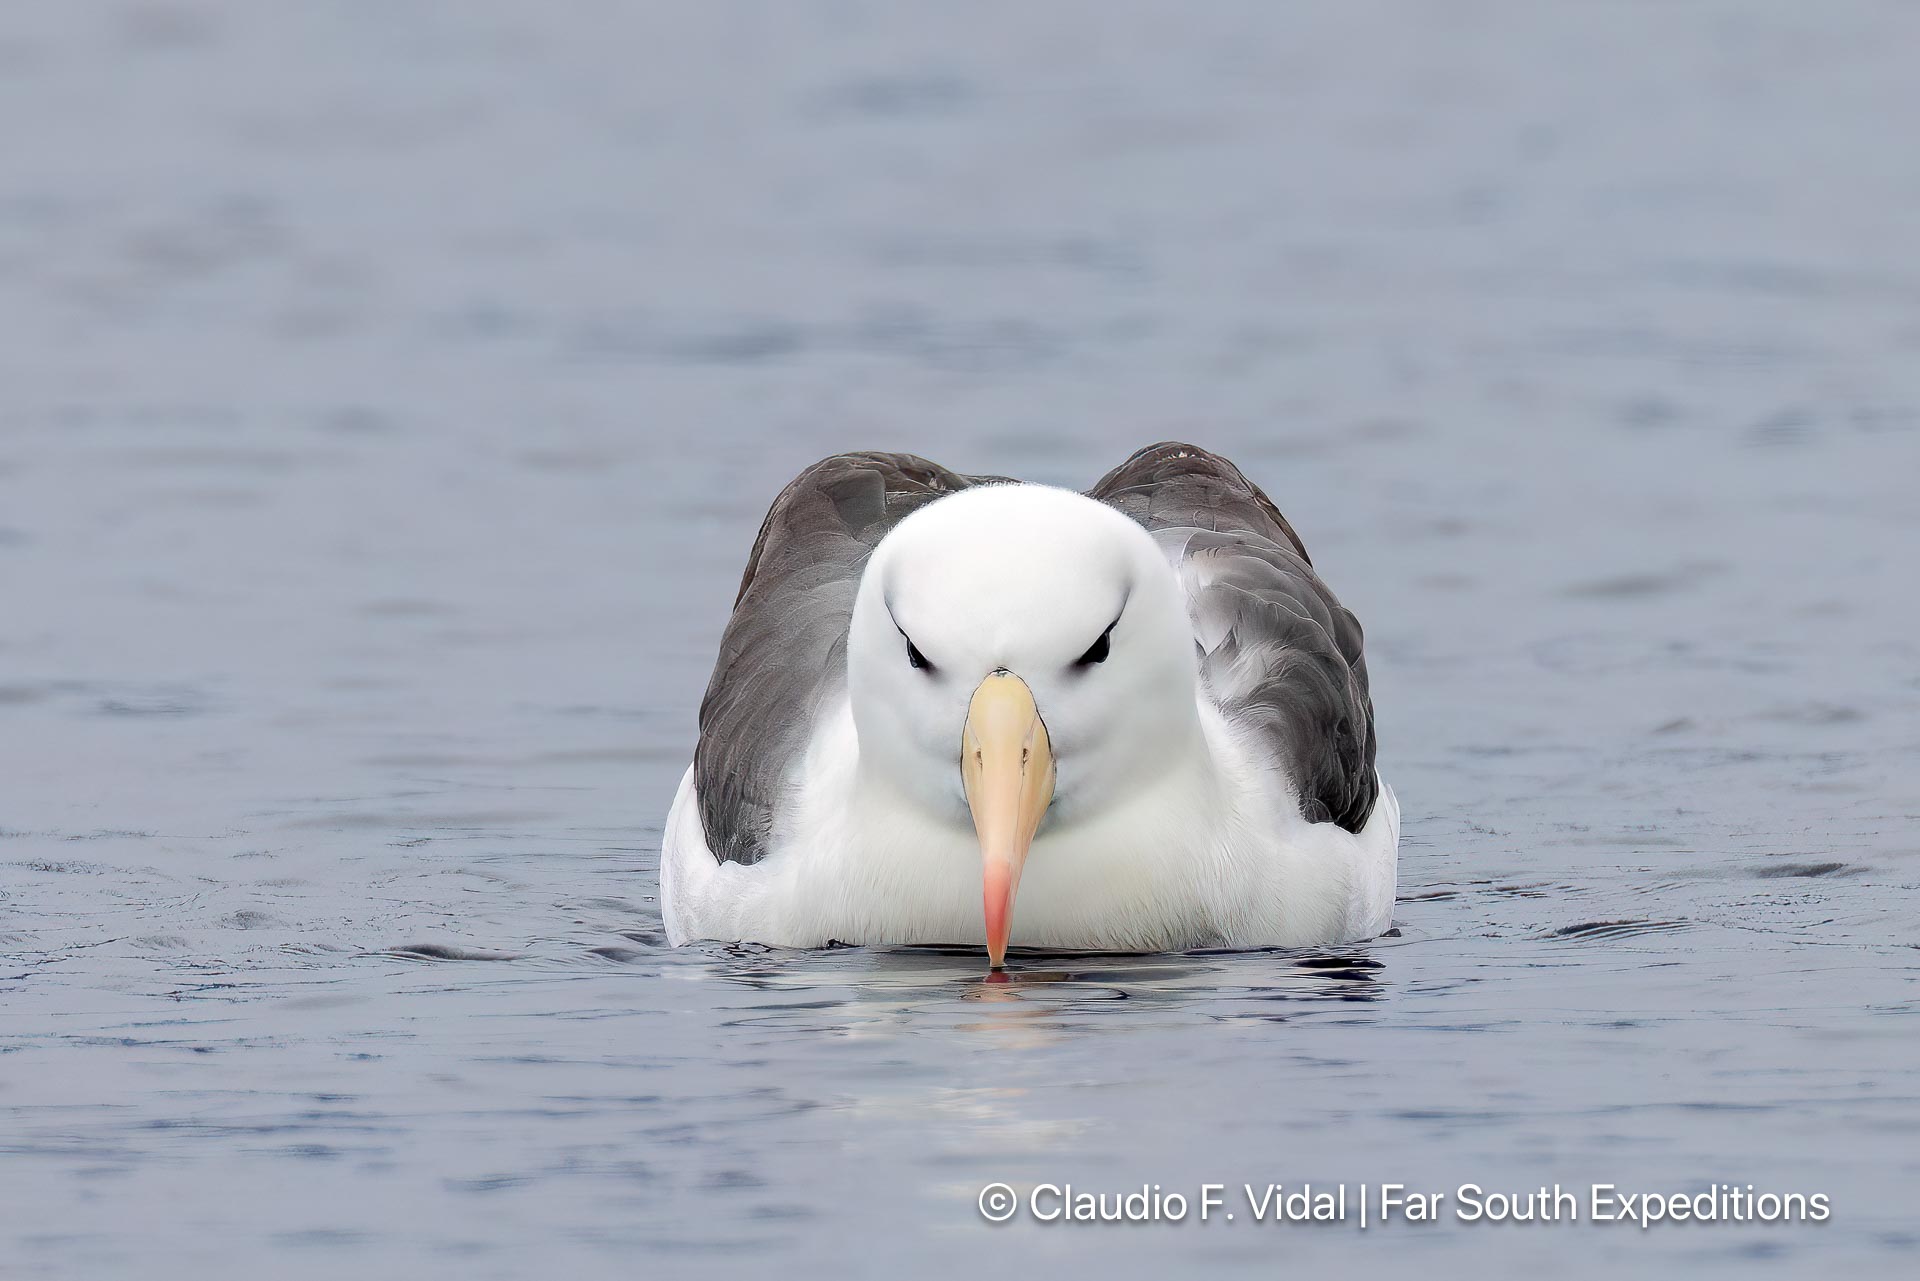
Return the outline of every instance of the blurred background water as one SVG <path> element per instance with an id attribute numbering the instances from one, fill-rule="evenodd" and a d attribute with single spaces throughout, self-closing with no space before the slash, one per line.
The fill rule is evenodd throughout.
<path id="1" fill-rule="evenodd" d="M 1920 500 L 1920 9 L 1896 3 L 1112 5 L 208 3 L 11 1 L 0 19 L 0 1265 L 6 1277 L 751 1274 L 975 1275 L 983 1265 L 1122 1276 L 1333 1265 L 1814 1275 L 1911 1262 L 1920 1139 L 1916 1038 L 1920 784 Z M 663 947 L 655 898 L 658 838 L 736 579 L 766 502 L 802 464 L 847 447 L 909 448 L 960 468 L 1084 485 L 1138 444 L 1175 436 L 1223 450 L 1270 490 L 1368 632 L 1385 771 L 1406 807 L 1398 936 L 1336 954 L 1027 959 L 1011 984 L 985 985 L 970 954 Z M 1187 1190 L 1202 1180 L 1702 1188 L 1717 1180 L 1831 1195 L 1826 1226 L 989 1229 L 973 1199 L 989 1180 Z"/>

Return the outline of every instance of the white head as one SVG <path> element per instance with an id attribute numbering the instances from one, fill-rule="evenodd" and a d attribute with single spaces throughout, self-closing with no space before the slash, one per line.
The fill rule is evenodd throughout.
<path id="1" fill-rule="evenodd" d="M 863 761 L 939 821 L 965 825 L 970 812 L 982 846 L 988 946 L 996 966 L 1004 957 L 1013 898 L 1030 843 L 1043 818 L 1058 825 L 1141 786 L 1198 730 L 1194 642 L 1180 586 L 1163 552 L 1145 530 L 1120 512 L 1075 492 L 1032 485 L 996 485 L 962 491 L 920 509 L 887 535 L 868 562 L 856 599 L 847 647 L 850 695 Z"/>

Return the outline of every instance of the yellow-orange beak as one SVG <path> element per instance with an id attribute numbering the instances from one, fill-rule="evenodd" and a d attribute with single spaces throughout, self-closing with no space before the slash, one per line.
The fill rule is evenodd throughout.
<path id="1" fill-rule="evenodd" d="M 1020 678 L 1001 669 L 984 679 L 973 694 L 962 739 L 962 778 L 983 856 L 983 901 L 987 947 L 993 968 L 1003 966 L 1019 879 L 1035 832 L 1054 794 L 1055 764 L 1047 732 L 1029 687 Z"/>

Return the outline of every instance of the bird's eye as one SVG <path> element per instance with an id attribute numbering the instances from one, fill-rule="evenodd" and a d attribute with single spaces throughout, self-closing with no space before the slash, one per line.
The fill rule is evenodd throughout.
<path id="1" fill-rule="evenodd" d="M 1077 659 L 1075 665 L 1083 668 L 1106 661 L 1110 652 L 1110 636 L 1115 624 L 1111 624 L 1084 654 Z"/>
<path id="2" fill-rule="evenodd" d="M 907 642 L 907 655 L 911 667 L 917 670 L 933 671 L 933 666 L 909 638 Z"/>

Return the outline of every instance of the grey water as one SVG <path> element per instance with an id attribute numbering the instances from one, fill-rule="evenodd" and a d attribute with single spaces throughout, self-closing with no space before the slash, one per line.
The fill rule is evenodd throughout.
<path id="1" fill-rule="evenodd" d="M 1900 1273 L 1920 1244 L 1920 610 L 1913 584 L 1920 541 L 1920 11 L 1898 3 L 712 6 L 12 1 L 0 18 L 0 1267 L 6 1277 L 833 1275 L 1182 1275 L 1355 1265 L 1450 1277 L 1538 1269 L 1716 1276 Z M 847 448 L 908 448 L 960 468 L 1084 486 L 1137 445 L 1170 437 L 1224 451 L 1269 490 L 1367 631 L 1384 770 L 1406 812 L 1395 934 L 1332 952 L 1021 958 L 1002 984 L 969 952 L 663 945 L 657 847 L 731 595 L 766 503 L 809 460 Z M 1719 1182 L 1830 1196 L 1826 1224 L 1253 1225 L 984 1223 L 975 1197 L 991 1182 L 1194 1192 L 1201 1182 L 1699 1191 Z"/>

